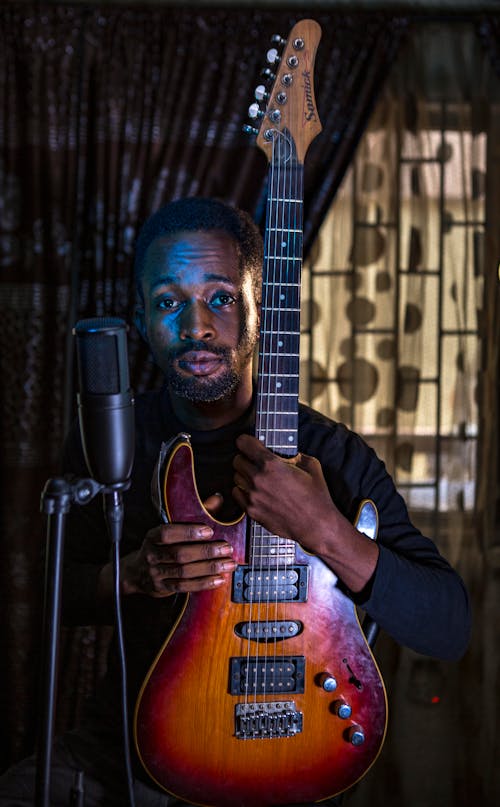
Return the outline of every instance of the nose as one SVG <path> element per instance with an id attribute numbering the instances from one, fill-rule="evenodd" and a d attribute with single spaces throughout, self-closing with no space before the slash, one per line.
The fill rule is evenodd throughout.
<path id="1" fill-rule="evenodd" d="M 209 340 L 214 338 L 215 334 L 215 330 L 210 310 L 204 301 L 195 301 L 185 306 L 181 316 L 180 329 L 180 338 L 183 340 L 195 339 L 196 340 Z"/>

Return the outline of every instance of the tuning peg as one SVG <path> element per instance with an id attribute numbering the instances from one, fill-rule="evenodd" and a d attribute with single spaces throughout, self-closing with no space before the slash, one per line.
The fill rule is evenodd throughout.
<path id="1" fill-rule="evenodd" d="M 254 119 L 260 118 L 264 117 L 264 113 L 260 108 L 258 104 L 259 103 L 252 103 L 248 109 L 248 114 L 249 118 Z"/>
<path id="2" fill-rule="evenodd" d="M 266 68 L 261 71 L 261 75 L 267 79 L 268 81 L 273 82 L 276 78 L 276 74 L 272 72 L 269 68 Z"/>
<path id="3" fill-rule="evenodd" d="M 268 50 L 266 57 L 268 63 L 272 65 L 279 63 L 280 59 L 279 54 L 276 48 L 272 48 Z"/>
<path id="4" fill-rule="evenodd" d="M 279 34 L 275 34 L 271 36 L 271 42 L 278 45 L 282 47 L 286 44 L 286 40 L 282 38 Z"/>
<path id="5" fill-rule="evenodd" d="M 259 101 L 261 101 L 265 100 L 269 98 L 269 93 L 266 92 L 266 89 L 264 85 L 258 85 L 255 89 L 254 93 L 254 97 Z"/>
<path id="6" fill-rule="evenodd" d="M 242 126 L 242 131 L 246 134 L 254 136 L 254 135 L 257 136 L 259 131 L 258 129 L 247 124 L 246 124 Z"/>

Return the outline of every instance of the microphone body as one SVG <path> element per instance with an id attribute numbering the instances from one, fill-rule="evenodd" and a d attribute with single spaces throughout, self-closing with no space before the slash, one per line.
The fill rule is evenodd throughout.
<path id="1" fill-rule="evenodd" d="M 77 359 L 80 391 L 77 396 L 80 428 L 85 459 L 92 478 L 106 487 L 119 489 L 125 487 L 130 477 L 134 458 L 135 438 L 134 399 L 130 385 L 127 352 L 127 324 L 119 318 L 105 317 L 78 321 L 73 331 L 76 338 Z"/>

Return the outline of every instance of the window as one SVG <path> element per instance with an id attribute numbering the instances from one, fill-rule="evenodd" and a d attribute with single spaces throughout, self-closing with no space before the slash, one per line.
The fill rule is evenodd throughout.
<path id="1" fill-rule="evenodd" d="M 387 95 L 380 103 L 304 268 L 302 359 L 302 399 L 363 435 L 384 461 L 412 511 L 419 512 L 423 520 L 449 512 L 471 512 L 474 506 L 478 428 L 477 384 L 480 354 L 479 328 L 483 294 L 488 136 L 485 126 L 477 126 L 477 110 L 467 103 L 399 103 Z"/>

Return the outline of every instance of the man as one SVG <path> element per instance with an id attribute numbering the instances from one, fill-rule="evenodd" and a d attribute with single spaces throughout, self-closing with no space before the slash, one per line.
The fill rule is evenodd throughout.
<path id="1" fill-rule="evenodd" d="M 149 667 L 177 617 L 183 598 L 178 596 L 218 588 L 234 572 L 233 547 L 226 540 L 211 540 L 214 531 L 208 523 L 160 524 L 150 496 L 150 484 L 161 443 L 187 431 L 191 436 L 198 489 L 207 509 L 225 522 L 236 518 L 242 510 L 274 534 L 295 540 L 331 568 L 350 595 L 390 636 L 419 652 L 445 659 L 458 659 L 466 650 L 470 629 L 469 601 L 462 581 L 430 541 L 410 523 L 405 507 L 382 463 L 356 434 L 301 405 L 299 419 L 299 454 L 291 460 L 275 455 L 253 436 L 254 387 L 252 361 L 258 337 L 262 241 L 248 215 L 213 200 L 187 199 L 168 204 L 147 221 L 139 236 L 136 259 L 137 300 L 136 324 L 166 378 L 164 388 L 138 396 L 136 404 L 136 452 L 131 488 L 125 495 L 125 518 L 120 575 L 126 636 L 130 695 L 133 703 Z M 113 644 L 102 692 L 85 726 L 57 742 L 54 758 L 54 806 L 66 804 L 73 771 L 84 770 L 87 806 L 126 804 L 121 750 L 117 655 Z M 66 544 L 63 608 L 66 621 L 78 625 L 112 620 L 112 573 L 107 536 L 98 502 L 70 514 Z M 31 804 L 29 770 L 24 762 L 0 781 L 0 805 Z M 352 522 L 357 505 L 365 498 L 373 498 L 379 511 L 379 535 L 376 543 L 355 529 Z M 183 803 L 165 794 L 137 767 L 136 804 L 172 806 Z M 87 474 L 77 429 L 67 441 L 65 469 L 82 476 Z"/>

